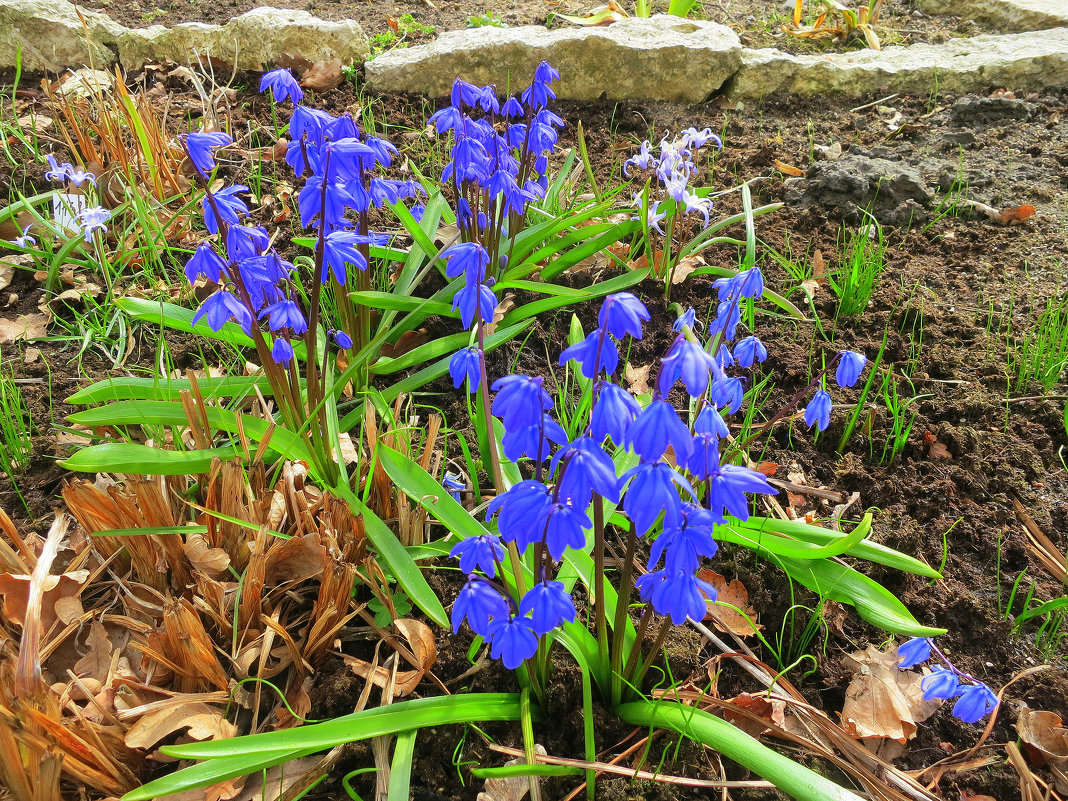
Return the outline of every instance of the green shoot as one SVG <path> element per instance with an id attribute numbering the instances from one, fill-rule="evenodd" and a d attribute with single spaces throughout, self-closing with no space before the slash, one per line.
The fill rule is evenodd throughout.
<path id="1" fill-rule="evenodd" d="M 1009 350 L 1010 371 L 1015 377 L 1014 389 L 1018 392 L 1024 392 L 1032 380 L 1039 382 L 1045 394 L 1051 392 L 1068 366 L 1068 294 L 1057 298 L 1049 299 L 1030 335 L 1022 337 Z"/>
<path id="2" fill-rule="evenodd" d="M 837 315 L 854 316 L 862 314 L 868 306 L 880 277 L 886 268 L 885 256 L 886 248 L 881 226 L 872 216 L 870 223 L 849 236 L 845 245 L 842 265 L 836 273 L 828 277 L 829 283 L 839 301 Z"/>

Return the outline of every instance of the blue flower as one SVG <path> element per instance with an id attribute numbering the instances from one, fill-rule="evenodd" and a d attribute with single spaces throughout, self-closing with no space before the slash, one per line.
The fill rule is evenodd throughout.
<path id="1" fill-rule="evenodd" d="M 641 407 L 631 393 L 616 385 L 608 382 L 601 381 L 591 415 L 591 434 L 596 441 L 602 442 L 609 436 L 616 446 L 624 444 L 627 432 L 633 421 L 641 411 Z"/>
<path id="2" fill-rule="evenodd" d="M 473 573 L 476 568 L 480 569 L 491 578 L 495 576 L 495 561 L 505 559 L 505 550 L 498 537 L 491 534 L 487 534 L 464 538 L 450 550 L 450 557 L 459 559 L 460 570 L 468 574 Z"/>
<path id="3" fill-rule="evenodd" d="M 490 657 L 494 659 L 500 659 L 507 669 L 516 669 L 526 660 L 534 656 L 537 650 L 538 640 L 529 618 L 512 616 L 512 617 L 495 619 L 488 625 L 487 636 L 491 643 Z"/>
<path id="4" fill-rule="evenodd" d="M 651 462 L 659 460 L 666 451 L 669 445 L 673 448 L 677 460 L 682 461 L 686 459 L 693 447 L 692 439 L 688 428 L 680 419 L 675 409 L 666 400 L 658 399 L 651 402 L 632 423 L 627 433 L 626 443 L 634 452 L 645 460 Z"/>
<path id="5" fill-rule="evenodd" d="M 521 537 L 526 537 L 526 531 L 534 526 L 535 522 L 547 511 L 552 502 L 551 492 L 543 483 L 533 480 L 527 480 L 515 484 L 504 493 L 491 500 L 487 509 L 487 520 L 496 514 L 498 530 L 505 541 L 515 541 Z"/>
<path id="6" fill-rule="evenodd" d="M 299 306 L 296 302 L 290 299 L 284 298 L 265 307 L 258 315 L 260 319 L 267 317 L 270 330 L 276 332 L 286 328 L 299 335 L 307 331 L 307 323 Z"/>
<path id="7" fill-rule="evenodd" d="M 520 603 L 520 615 L 531 615 L 533 631 L 540 636 L 546 634 L 564 622 L 573 622 L 576 616 L 576 610 L 571 596 L 565 591 L 563 582 L 543 580 L 526 592 Z"/>
<path id="8" fill-rule="evenodd" d="M 755 363 L 765 361 L 768 355 L 767 349 L 757 337 L 753 336 L 749 336 L 741 340 L 735 344 L 733 354 L 736 361 L 741 367 L 749 367 Z"/>
<path id="9" fill-rule="evenodd" d="M 240 220 L 239 214 L 248 214 L 249 210 L 245 202 L 236 196 L 238 193 L 248 191 L 248 187 L 240 184 L 226 187 L 213 194 L 214 206 L 210 203 L 207 194 L 201 201 L 205 225 L 210 234 L 218 233 L 221 221 L 230 224 L 237 224 Z M 214 212 L 218 209 L 218 218 Z"/>
<path id="10" fill-rule="evenodd" d="M 83 209 L 77 213 L 76 217 L 81 226 L 84 238 L 87 243 L 90 240 L 94 231 L 106 231 L 108 221 L 112 217 L 111 212 L 101 207 L 97 206 L 95 207 L 88 207 Z"/>
<path id="11" fill-rule="evenodd" d="M 683 503 L 682 526 L 666 527 L 656 539 L 650 549 L 649 567 L 654 569 L 659 563 L 662 555 L 667 552 L 665 567 L 668 574 L 679 571 L 695 571 L 699 566 L 702 557 L 712 558 L 718 550 L 718 546 L 713 537 L 714 523 L 711 519 L 711 515 L 700 513 L 708 511 Z"/>
<path id="12" fill-rule="evenodd" d="M 718 522 L 722 522 L 724 510 L 740 520 L 747 520 L 749 516 L 747 493 L 777 494 L 777 490 L 772 488 L 763 474 L 745 467 L 733 465 L 721 465 L 715 435 L 699 434 L 695 436 L 695 451 L 687 463 L 687 468 L 697 479 L 706 481 L 709 489 L 706 505 Z"/>
<path id="13" fill-rule="evenodd" d="M 927 661 L 931 655 L 931 643 L 929 639 L 925 638 L 913 638 L 901 645 L 897 650 L 900 660 L 898 667 L 901 669 L 907 669 Z"/>
<path id="14" fill-rule="evenodd" d="M 226 237 L 226 248 L 228 257 L 231 262 L 240 262 L 250 257 L 258 256 L 266 250 L 271 239 L 264 228 L 260 227 L 240 226 L 234 225 L 228 229 Z"/>
<path id="15" fill-rule="evenodd" d="M 473 631 L 483 637 L 488 635 L 491 621 L 506 618 L 510 611 L 508 602 L 491 586 L 476 575 L 472 574 L 458 594 L 452 609 L 453 632 L 457 632 L 465 618 Z"/>
<path id="16" fill-rule="evenodd" d="M 263 94 L 269 87 L 276 102 L 288 99 L 295 104 L 299 103 L 303 96 L 303 91 L 289 69 L 285 68 L 278 68 L 264 74 L 261 79 L 259 90 Z"/>
<path id="17" fill-rule="evenodd" d="M 960 687 L 960 682 L 956 673 L 948 668 L 938 668 L 921 680 L 921 688 L 924 700 L 940 699 L 947 700 L 957 695 Z"/>
<path id="18" fill-rule="evenodd" d="M 542 418 L 539 422 L 529 426 L 508 429 L 502 440 L 504 454 L 511 461 L 515 462 L 525 456 L 538 461 L 542 461 L 549 456 L 548 441 L 563 444 L 568 441 L 567 435 L 563 428 L 547 414 L 543 414 Z"/>
<path id="19" fill-rule="evenodd" d="M 199 245 L 185 265 L 185 274 L 190 283 L 194 283 L 201 274 L 214 283 L 220 283 L 223 276 L 227 274 L 226 264 L 211 245 L 205 242 Z"/>
<path id="20" fill-rule="evenodd" d="M 642 321 L 650 321 L 650 315 L 643 302 L 630 292 L 622 292 L 609 295 L 602 306 L 598 318 L 598 326 L 606 330 L 618 340 L 629 334 L 639 341 L 642 337 Z"/>
<path id="21" fill-rule="evenodd" d="M 682 625 L 688 618 L 700 622 L 707 615 L 707 601 L 714 601 L 717 595 L 715 588 L 689 571 L 678 571 L 666 575 L 652 591 L 650 601 L 656 612 L 669 618 L 674 625 Z"/>
<path id="22" fill-rule="evenodd" d="M 461 476 L 446 472 L 443 477 L 442 482 L 442 486 L 447 489 L 450 496 L 458 502 L 461 500 L 460 492 L 466 488 L 466 484 L 461 480 Z"/>
<path id="23" fill-rule="evenodd" d="M 698 343 L 685 339 L 680 333 L 662 361 L 662 367 L 658 381 L 659 392 L 666 396 L 680 376 L 690 397 L 700 397 L 708 387 L 710 371 L 715 360 Z"/>
<path id="24" fill-rule="evenodd" d="M 807 426 L 817 425 L 819 431 L 825 430 L 829 425 L 832 402 L 830 394 L 821 389 L 815 393 L 812 399 L 806 407 L 804 415 L 804 420 Z"/>
<path id="25" fill-rule="evenodd" d="M 215 166 L 214 156 L 211 149 L 233 144 L 232 138 L 227 134 L 220 132 L 206 132 L 202 131 L 185 135 L 184 142 L 188 155 L 196 170 L 206 179 Z"/>
<path id="26" fill-rule="evenodd" d="M 740 294 L 742 298 L 757 298 L 762 295 L 764 288 L 764 281 L 760 268 L 754 266 L 748 270 L 741 272 L 737 276 L 739 282 Z"/>
<path id="27" fill-rule="evenodd" d="M 835 375 L 836 381 L 841 387 L 851 387 L 857 382 L 867 363 L 867 358 L 862 354 L 850 351 L 840 351 L 838 364 Z"/>
<path id="28" fill-rule="evenodd" d="M 497 299 L 492 289 L 485 283 L 469 283 L 456 292 L 453 298 L 452 310 L 459 310 L 461 321 L 465 328 L 470 328 L 477 312 L 479 320 L 484 323 L 492 323 L 497 304 Z"/>
<path id="29" fill-rule="evenodd" d="M 320 281 L 325 284 L 327 280 L 327 271 L 333 274 L 336 281 L 344 287 L 347 276 L 347 265 L 351 264 L 361 270 L 366 270 L 368 265 L 366 259 L 357 246 L 367 244 L 368 238 L 357 233 L 341 230 L 329 232 L 324 239 L 323 268 Z"/>
<path id="30" fill-rule="evenodd" d="M 345 332 L 341 330 L 333 330 L 332 333 L 333 338 L 338 347 L 343 350 L 347 350 L 353 346 L 353 342 L 350 336 Z"/>
<path id="31" fill-rule="evenodd" d="M 582 375 L 589 379 L 595 378 L 603 369 L 610 377 L 618 367 L 619 358 L 616 343 L 602 331 L 598 329 L 589 334 L 583 341 L 570 346 L 563 351 L 559 358 L 559 364 L 563 365 L 572 359 L 579 363 Z"/>
<path id="32" fill-rule="evenodd" d="M 711 434 L 716 437 L 721 438 L 728 436 L 730 432 L 726 423 L 715 405 L 706 405 L 698 415 L 694 423 L 694 432 L 699 433 Z"/>
<path id="33" fill-rule="evenodd" d="M 543 381 L 541 377 L 534 378 L 523 375 L 510 375 L 499 379 L 492 384 L 491 389 L 497 393 L 492 404 L 492 414 L 502 419 L 507 430 L 512 430 L 538 424 L 542 417 L 543 412 L 553 408 L 553 399 L 542 386 Z"/>
<path id="34" fill-rule="evenodd" d="M 465 379 L 469 382 L 468 387 L 470 392 L 476 391 L 480 385 L 481 373 L 481 353 L 477 347 L 469 347 L 458 351 L 450 358 L 449 367 L 449 372 L 455 388 L 459 388 L 463 383 Z"/>
<path id="35" fill-rule="evenodd" d="M 345 215 L 347 207 L 366 211 L 367 206 L 366 202 L 361 203 L 348 191 L 348 187 L 341 182 L 318 176 L 314 180 L 310 177 L 298 194 L 298 202 L 301 224 L 306 227 L 310 226 L 315 219 L 321 216 L 328 229 L 340 227 L 345 223 Z M 351 187 L 362 193 L 362 185 L 357 182 L 351 182 Z"/>
<path id="36" fill-rule="evenodd" d="M 677 318 L 673 325 L 673 330 L 678 333 L 682 332 L 684 327 L 694 328 L 696 313 L 694 307 L 688 307 L 684 313 Z"/>
<path id="37" fill-rule="evenodd" d="M 617 502 L 619 497 L 618 480 L 613 460 L 592 437 L 581 437 L 572 442 L 569 448 L 558 450 L 550 464 L 550 470 L 556 470 L 562 459 L 567 459 L 566 466 L 558 482 L 558 493 L 561 499 L 569 501 L 579 508 L 587 508 L 594 492 L 611 501 Z"/>
<path id="38" fill-rule="evenodd" d="M 294 352 L 291 344 L 285 337 L 276 337 L 272 346 L 271 352 L 272 358 L 276 364 L 287 365 L 293 360 Z"/>
<path id="39" fill-rule="evenodd" d="M 545 544 L 550 556 L 559 562 L 568 549 L 583 549 L 586 543 L 586 532 L 592 528 L 592 522 L 584 510 L 561 503 L 553 503 L 533 527 L 528 530 L 523 537 L 515 539 L 517 547 L 522 552 L 533 543 L 542 539 L 543 532 Z"/>
<path id="40" fill-rule="evenodd" d="M 681 501 L 676 484 L 693 496 L 693 490 L 679 474 L 668 464 L 659 461 L 642 463 L 628 471 L 620 478 L 620 488 L 630 481 L 629 487 L 623 500 L 623 509 L 632 522 L 636 535 L 641 536 L 651 529 L 663 511 L 665 527 L 677 525 L 681 514 Z"/>
<path id="41" fill-rule="evenodd" d="M 514 119 L 524 117 L 526 113 L 521 103 L 512 95 L 501 108 L 501 112 L 503 116 Z"/>
<path id="42" fill-rule="evenodd" d="M 209 327 L 217 333 L 232 318 L 239 323 L 246 332 L 251 331 L 252 314 L 246 307 L 233 293 L 220 289 L 208 297 L 202 304 L 194 316 L 193 321 L 194 327 L 201 319 L 206 317 Z"/>
<path id="43" fill-rule="evenodd" d="M 474 276 L 473 281 L 480 282 L 485 278 L 485 270 L 489 262 L 489 255 L 482 245 L 476 242 L 468 242 L 454 245 L 444 252 L 443 257 L 446 261 L 446 277 L 455 278 L 463 275 Z"/>
<path id="44" fill-rule="evenodd" d="M 952 710 L 952 714 L 964 722 L 969 723 L 976 723 L 992 711 L 997 705 L 998 701 L 996 696 L 988 686 L 982 683 L 961 685 L 958 691 L 959 697 Z"/>

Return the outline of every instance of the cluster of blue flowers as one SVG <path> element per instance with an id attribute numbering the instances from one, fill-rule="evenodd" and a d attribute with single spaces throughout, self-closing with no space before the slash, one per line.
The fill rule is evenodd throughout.
<path id="1" fill-rule="evenodd" d="M 675 202 L 675 209 L 681 209 L 686 213 L 697 213 L 703 216 L 704 225 L 708 226 L 712 203 L 707 197 L 702 197 L 693 191 L 690 184 L 698 169 L 693 159 L 697 153 L 710 145 L 721 148 L 723 143 L 708 127 L 701 130 L 692 127 L 685 130 L 674 140 L 662 139 L 655 153 L 649 140 L 643 142 L 638 153 L 623 163 L 624 174 L 629 176 L 631 166 L 656 177 L 656 191 L 660 197 L 647 200 L 642 192 L 634 194 L 634 205 L 640 209 L 646 205 L 645 226 L 665 236 L 661 224 L 668 215 L 668 210 L 662 207 L 667 199 Z"/>
<path id="2" fill-rule="evenodd" d="M 942 651 L 929 638 L 912 638 L 898 648 L 899 669 L 907 669 L 921 664 L 929 660 L 933 652 L 944 664 L 936 668 L 921 681 L 921 689 L 926 700 L 946 700 L 957 699 L 951 713 L 964 722 L 975 723 L 990 714 L 998 705 L 998 699 L 989 686 L 954 667 Z"/>
<path id="3" fill-rule="evenodd" d="M 379 167 L 389 167 L 397 150 L 385 140 L 363 136 L 350 114 L 336 116 L 298 104 L 304 94 L 288 69 L 278 69 L 263 75 L 260 91 L 271 91 L 276 101 L 291 100 L 295 105 L 290 121 L 286 161 L 305 181 L 297 199 L 302 226 L 317 226 L 319 236 L 316 250 L 317 282 L 346 287 L 349 266 L 366 271 L 368 264 L 368 246 L 380 238 L 366 229 L 366 213 L 372 206 L 377 208 L 426 193 L 418 182 L 389 180 L 374 174 Z M 219 247 L 209 241 L 200 244 L 184 270 L 191 283 L 201 275 L 219 287 L 200 305 L 193 322 L 205 318 L 213 331 L 234 320 L 249 334 L 256 321 L 265 319 L 273 338 L 270 354 L 275 362 L 288 367 L 293 361 L 292 338 L 304 335 L 309 324 L 299 301 L 300 277 L 294 265 L 280 257 L 265 228 L 241 224 L 250 209 L 241 197 L 249 188 L 236 183 L 216 191 L 206 190 L 202 205 L 205 226 L 210 234 L 219 234 Z M 231 138 L 223 132 L 202 132 L 185 135 L 184 144 L 192 164 L 205 181 L 215 167 L 215 150 L 233 143 Z M 341 349 L 353 346 L 349 333 L 331 328 L 329 334 Z M 356 223 L 348 217 L 349 211 L 356 213 Z"/>
<path id="4" fill-rule="evenodd" d="M 441 180 L 455 197 L 457 223 L 462 242 L 446 251 L 449 278 L 464 277 L 464 286 L 454 295 L 453 308 L 459 310 L 464 327 L 470 327 L 475 319 L 489 323 L 498 303 L 493 291 L 494 273 L 505 268 L 508 254 L 499 254 L 500 244 L 522 227 L 528 203 L 544 197 L 547 186 L 548 155 L 558 140 L 558 130 L 565 122 L 547 107 L 555 95 L 550 86 L 560 75 L 544 61 L 537 68 L 531 85 L 518 96 L 499 102 L 494 85 L 481 87 L 459 79 L 453 85 L 450 105 L 434 113 L 429 120 L 440 134 L 452 133 L 452 159 L 442 172 Z M 465 357 L 469 362 L 478 356 L 474 351 Z"/>

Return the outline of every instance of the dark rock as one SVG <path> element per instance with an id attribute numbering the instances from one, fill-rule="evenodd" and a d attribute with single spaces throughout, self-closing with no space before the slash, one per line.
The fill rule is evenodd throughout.
<path id="1" fill-rule="evenodd" d="M 854 224 L 862 221 L 861 209 L 869 211 L 882 223 L 901 226 L 923 218 L 933 196 L 918 170 L 903 163 L 851 153 L 834 162 L 818 162 L 811 166 L 805 179 L 787 187 L 785 197 L 788 203 L 802 208 L 817 207 L 837 213 L 848 223 Z"/>
<path id="2" fill-rule="evenodd" d="M 1030 119 L 1034 113 L 1031 105 L 1021 99 L 1000 97 L 968 97 L 957 100 L 951 108 L 951 120 L 953 125 L 960 127 L 973 127 L 1011 120 L 1021 121 Z"/>

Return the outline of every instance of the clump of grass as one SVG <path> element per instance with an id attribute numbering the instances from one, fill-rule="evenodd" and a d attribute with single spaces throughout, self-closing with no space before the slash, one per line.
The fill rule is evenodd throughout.
<path id="1" fill-rule="evenodd" d="M 1019 338 L 1015 344 L 1008 349 L 1010 374 L 1015 377 L 1015 388 L 1017 392 L 1025 391 L 1032 379 L 1040 383 L 1045 393 L 1051 392 L 1068 366 L 1068 293 L 1058 298 L 1049 299 L 1030 334 Z"/>
<path id="2" fill-rule="evenodd" d="M 10 476 L 27 462 L 32 452 L 30 422 L 20 387 L 14 381 L 13 373 L 0 366 L 0 468 Z"/>
<path id="3" fill-rule="evenodd" d="M 391 25 L 391 30 L 374 34 L 369 37 L 370 53 L 368 61 L 389 50 L 401 47 L 407 47 L 409 43 L 405 40 L 412 35 L 429 35 L 435 32 L 434 26 L 424 24 L 417 21 L 409 12 L 397 18 L 395 26 Z"/>
<path id="4" fill-rule="evenodd" d="M 839 301 L 837 315 L 853 316 L 862 314 L 867 307 L 876 286 L 886 267 L 885 255 L 886 246 L 881 227 L 872 217 L 869 224 L 848 236 L 840 269 L 833 275 L 828 276 L 828 281 Z"/>

